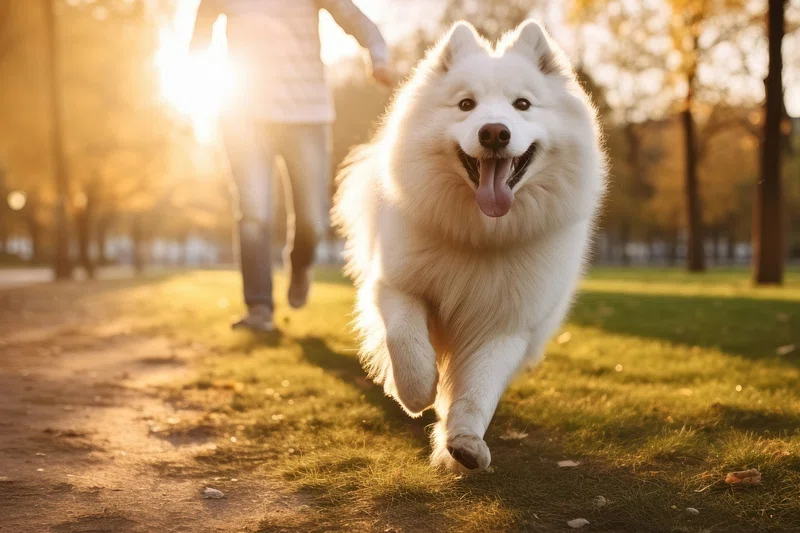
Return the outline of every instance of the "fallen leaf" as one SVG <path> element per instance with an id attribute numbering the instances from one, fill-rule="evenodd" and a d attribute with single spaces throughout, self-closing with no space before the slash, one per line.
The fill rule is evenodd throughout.
<path id="1" fill-rule="evenodd" d="M 796 345 L 792 344 L 788 345 L 780 346 L 776 351 L 777 355 L 782 356 L 788 355 L 796 350 Z"/>
<path id="2" fill-rule="evenodd" d="M 500 439 L 505 440 L 520 440 L 525 439 L 528 435 L 527 433 L 523 432 L 513 429 L 508 429 L 504 434 L 500 436 Z"/>
<path id="3" fill-rule="evenodd" d="M 203 493 L 203 497 L 206 498 L 218 499 L 224 497 L 224 494 L 220 491 L 216 489 L 212 488 L 206 487 Z"/>
<path id="4" fill-rule="evenodd" d="M 583 527 L 589 524 L 589 521 L 583 518 L 578 518 L 568 521 L 567 524 L 568 526 L 574 529 L 584 528 Z"/>
<path id="5" fill-rule="evenodd" d="M 571 339 L 571 333 L 569 332 L 565 332 L 563 333 L 557 337 L 557 343 L 561 345 L 561 344 L 565 344 L 569 342 Z"/>
<path id="6" fill-rule="evenodd" d="M 743 471 L 735 472 L 729 472 L 725 478 L 725 483 L 730 484 L 760 484 L 762 479 L 761 473 L 756 468 Z"/>
<path id="7" fill-rule="evenodd" d="M 576 462 L 571 460 L 563 460 L 557 462 L 557 465 L 562 468 L 567 467 L 576 467 L 580 465 L 580 462 Z"/>

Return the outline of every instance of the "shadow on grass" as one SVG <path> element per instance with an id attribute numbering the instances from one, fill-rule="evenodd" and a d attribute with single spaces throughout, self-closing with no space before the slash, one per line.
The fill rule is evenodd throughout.
<path id="1" fill-rule="evenodd" d="M 306 360 L 311 363 L 322 368 L 342 381 L 361 390 L 367 401 L 380 408 L 385 412 L 387 421 L 394 427 L 405 430 L 410 430 L 416 439 L 427 444 L 428 438 L 425 428 L 437 420 L 432 410 L 427 411 L 424 415 L 416 419 L 408 417 L 397 403 L 385 395 L 381 386 L 375 384 L 368 379 L 357 357 L 353 355 L 343 354 L 331 349 L 324 340 L 316 337 L 307 337 L 298 341 Z"/>
<path id="2" fill-rule="evenodd" d="M 724 427 L 730 427 L 745 432 L 760 434 L 770 433 L 774 436 L 794 432 L 800 428 L 800 414 L 784 412 L 766 412 L 756 409 L 749 409 L 731 405 L 713 404 L 713 408 Z"/>
<path id="3" fill-rule="evenodd" d="M 638 470 L 612 464 L 598 457 L 575 455 L 549 429 L 533 428 L 510 409 L 504 409 L 493 421 L 487 433 L 487 440 L 494 457 L 492 471 L 456 479 L 434 473 L 426 474 L 426 483 L 398 478 L 398 485 L 391 494 L 371 492 L 370 477 L 379 464 L 366 460 L 353 459 L 330 465 L 331 472 L 343 470 L 342 477 L 363 471 L 352 490 L 370 498 L 369 527 L 350 514 L 345 503 L 327 492 L 335 487 L 317 486 L 310 495 L 319 503 L 330 506 L 315 517 L 301 520 L 292 525 L 265 520 L 257 531 L 261 533 L 276 531 L 322 531 L 365 530 L 388 531 L 439 531 L 452 529 L 459 531 L 549 531 L 566 529 L 566 521 L 578 517 L 590 519 L 593 531 L 620 532 L 646 531 L 663 532 L 681 531 L 692 532 L 711 528 L 715 531 L 791 531 L 782 525 L 795 522 L 789 518 L 796 508 L 787 504 L 772 509 L 774 520 L 757 526 L 754 516 L 735 512 L 736 503 L 722 493 L 698 494 L 691 480 L 673 481 L 662 475 L 656 476 L 646 468 Z M 311 337 L 298 340 L 307 361 L 322 368 L 344 382 L 363 391 L 365 400 L 378 407 L 385 413 L 387 424 L 370 428 L 377 435 L 385 436 L 387 427 L 396 432 L 398 438 L 412 438 L 426 455 L 429 451 L 425 427 L 436 419 L 430 410 L 420 419 L 410 419 L 377 386 L 365 387 L 365 375 L 356 357 L 332 350 L 323 339 Z M 526 431 L 530 434 L 524 439 L 502 438 L 507 427 Z M 575 458 L 583 463 L 579 468 L 558 468 L 556 461 Z M 747 413 L 729 411 L 721 417 L 727 423 L 746 418 Z M 691 517 L 681 511 L 688 507 L 703 508 L 701 516 Z M 601 494 L 610 504 L 598 509 L 593 502 Z M 769 494 L 752 493 L 755 500 L 770 499 Z M 771 420 L 778 427 L 797 420 Z M 680 464 L 664 464 L 661 468 L 680 469 Z M 658 434 L 664 427 L 651 426 L 649 430 Z M 466 510 L 475 509 L 473 519 Z M 758 500 L 750 505 L 762 506 Z"/>
<path id="4" fill-rule="evenodd" d="M 277 347 L 281 344 L 284 334 L 279 329 L 272 332 L 259 332 L 248 330 L 236 330 L 236 337 L 225 350 L 231 350 L 240 351 L 249 354 L 258 349 L 266 347 L 273 348 Z"/>
<path id="5" fill-rule="evenodd" d="M 667 341 L 671 343 L 719 349 L 725 353 L 751 359 L 776 359 L 776 348 L 792 344 L 800 346 L 800 303 L 796 301 L 738 298 L 719 298 L 700 296 L 681 296 L 589 291 L 580 294 L 568 321 L 581 326 L 594 327 L 612 333 Z M 778 359 L 784 363 L 800 367 L 800 349 Z"/>

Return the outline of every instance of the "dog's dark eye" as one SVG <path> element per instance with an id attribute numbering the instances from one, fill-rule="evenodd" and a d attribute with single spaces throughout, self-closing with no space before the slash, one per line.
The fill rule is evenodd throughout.
<path id="1" fill-rule="evenodd" d="M 469 98 L 465 98 L 460 101 L 458 105 L 459 109 L 463 111 L 469 111 L 473 110 L 476 106 L 476 102 L 473 100 Z"/>
<path id="2" fill-rule="evenodd" d="M 522 98 L 518 98 L 520 99 L 515 100 L 513 104 L 513 105 L 517 110 L 524 111 L 528 110 L 531 106 L 531 104 L 529 100 Z"/>

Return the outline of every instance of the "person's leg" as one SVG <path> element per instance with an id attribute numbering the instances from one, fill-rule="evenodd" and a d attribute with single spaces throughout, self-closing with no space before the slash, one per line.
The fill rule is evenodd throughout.
<path id="1" fill-rule="evenodd" d="M 275 148 L 267 137 L 264 125 L 244 120 L 233 124 L 227 123 L 224 128 L 225 144 L 231 171 L 237 194 L 238 245 L 244 297 L 248 310 L 248 315 L 234 325 L 259 330 L 273 330 L 272 313 L 274 308 L 272 290 L 271 216 L 272 200 L 272 188 L 271 175 L 275 158 Z"/>
<path id="2" fill-rule="evenodd" d="M 314 262 L 317 245 L 326 235 L 329 229 L 330 189 L 331 127 L 327 124 L 287 125 L 281 137 L 281 154 L 285 162 L 290 185 L 293 208 L 293 214 L 289 216 L 287 243 L 288 267 L 290 271 L 290 280 L 288 298 L 291 306 L 297 308 L 302 307 L 306 302 L 310 286 L 310 268 Z M 287 205 L 287 213 L 292 208 Z"/>

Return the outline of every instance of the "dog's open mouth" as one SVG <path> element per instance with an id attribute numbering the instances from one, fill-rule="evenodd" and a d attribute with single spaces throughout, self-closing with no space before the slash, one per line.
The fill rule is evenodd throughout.
<path id="1" fill-rule="evenodd" d="M 491 217 L 497 217 L 504 216 L 510 209 L 513 198 L 513 188 L 522 178 L 536 155 L 539 145 L 535 142 L 519 157 L 507 158 L 490 157 L 482 158 L 474 158 L 465 153 L 459 146 L 457 150 L 460 161 L 466 171 L 469 178 L 477 187 L 476 198 L 479 207 L 484 214 Z"/>

